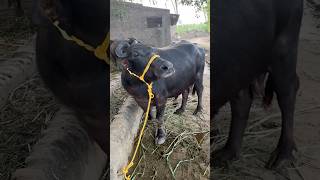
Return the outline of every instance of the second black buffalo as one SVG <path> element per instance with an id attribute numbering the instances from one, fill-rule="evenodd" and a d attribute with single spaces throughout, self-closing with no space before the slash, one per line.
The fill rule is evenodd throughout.
<path id="1" fill-rule="evenodd" d="M 154 98 L 152 101 L 152 106 L 155 106 L 157 111 L 156 116 L 157 121 L 156 142 L 157 144 L 161 144 L 165 142 L 166 136 L 163 117 L 166 103 L 168 98 L 177 96 L 182 94 L 182 106 L 174 112 L 180 115 L 185 109 L 190 87 L 193 86 L 193 91 L 197 93 L 198 99 L 198 104 L 194 114 L 197 114 L 202 108 L 203 76 L 205 61 L 205 53 L 204 49 L 199 47 L 195 44 L 186 41 L 182 41 L 163 48 L 156 48 L 145 45 L 134 39 L 131 39 L 123 41 L 114 41 L 111 45 L 111 54 L 116 61 L 117 64 L 121 64 L 122 70 L 122 84 L 128 93 L 133 96 L 140 107 L 146 111 L 148 102 L 148 95 L 146 85 L 136 77 L 132 76 L 127 69 L 138 75 L 141 75 L 151 57 L 155 54 L 160 56 L 153 62 L 145 76 L 145 79 L 147 83 L 153 82 L 153 88 Z"/>

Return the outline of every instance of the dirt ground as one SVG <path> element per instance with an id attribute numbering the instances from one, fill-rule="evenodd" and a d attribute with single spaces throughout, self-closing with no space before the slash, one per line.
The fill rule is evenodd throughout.
<path id="1" fill-rule="evenodd" d="M 297 161 L 289 168 L 276 171 L 266 170 L 264 166 L 277 144 L 280 133 L 281 124 L 279 110 L 276 100 L 274 101 L 271 109 L 267 111 L 262 110 L 260 98 L 256 100 L 251 111 L 250 117 L 245 135 L 240 159 L 229 166 L 229 169 L 214 169 L 212 172 L 213 179 L 239 179 L 254 180 L 258 179 L 269 180 L 280 180 L 284 179 L 303 180 L 311 180 L 320 178 L 320 100 L 319 92 L 320 88 L 320 73 L 319 69 L 320 65 L 320 21 L 319 19 L 320 1 L 315 1 L 309 0 L 305 5 L 305 9 L 301 31 L 299 49 L 298 66 L 297 70 L 300 78 L 300 89 L 298 92 L 296 107 L 295 120 L 294 137 L 298 147 L 298 151 L 295 155 Z M 221 147 L 226 141 L 230 120 L 230 109 L 228 104 L 220 113 L 215 120 L 216 130 L 221 133 L 214 138 L 215 143 L 215 147 Z"/>
<path id="2" fill-rule="evenodd" d="M 153 179 L 175 179 L 179 180 L 192 179 L 209 179 L 210 166 L 209 163 L 209 133 L 210 101 L 209 86 L 210 88 L 210 71 L 207 63 L 204 75 L 204 91 L 203 98 L 204 108 L 203 112 L 196 116 L 192 115 L 197 105 L 197 96 L 189 95 L 186 112 L 181 115 L 175 115 L 174 112 L 180 105 L 181 101 L 181 96 L 178 100 L 179 104 L 175 106 L 172 99 L 168 101 L 165 114 L 166 121 L 165 123 L 168 135 L 166 142 L 162 145 L 156 146 L 154 140 L 154 134 L 155 130 L 151 121 L 148 124 L 142 142 L 142 147 L 140 151 L 140 159 L 136 160 L 137 165 L 133 173 L 133 179 L 144 179 L 148 180 Z M 208 61 L 210 39 L 208 34 L 205 34 L 205 36 L 193 38 L 189 38 L 188 40 L 197 43 L 208 50 L 206 58 Z"/>

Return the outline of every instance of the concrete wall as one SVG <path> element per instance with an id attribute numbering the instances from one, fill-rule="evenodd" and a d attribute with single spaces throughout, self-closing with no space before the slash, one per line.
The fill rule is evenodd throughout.
<path id="1" fill-rule="evenodd" d="M 121 107 L 118 114 L 115 116 L 113 121 L 110 126 L 110 147 L 112 147 L 110 150 L 110 180 L 120 180 L 125 179 L 122 173 L 122 169 L 128 164 L 130 154 L 134 151 L 135 145 L 134 147 L 134 142 L 135 138 L 138 134 L 139 127 L 141 120 L 143 112 L 142 108 L 140 108 L 132 97 L 129 97 L 124 103 Z M 134 169 L 133 167 L 130 171 Z"/>
<path id="2" fill-rule="evenodd" d="M 158 47 L 162 47 L 170 44 L 171 40 L 170 25 L 171 25 L 170 16 L 170 11 L 167 9 L 162 9 L 142 6 L 141 4 L 131 3 L 122 3 L 116 7 L 111 3 L 111 27 L 110 34 L 111 39 L 126 39 L 130 37 L 133 37 L 149 45 Z M 162 17 L 162 27 L 158 27 L 150 28 L 147 27 L 147 17 Z"/>

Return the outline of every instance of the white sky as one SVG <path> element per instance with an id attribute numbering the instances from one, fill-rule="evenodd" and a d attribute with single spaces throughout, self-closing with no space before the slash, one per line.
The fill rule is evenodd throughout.
<path id="1" fill-rule="evenodd" d="M 178 7 L 178 12 L 180 15 L 178 22 L 178 24 L 195 24 L 204 23 L 205 21 L 205 17 L 203 12 L 200 12 L 196 13 L 196 11 L 194 7 L 188 6 L 184 6 L 179 4 Z M 133 0 L 131 1 L 133 2 L 142 4 L 145 6 L 156 7 L 160 8 L 169 9 L 170 11 L 170 13 L 175 13 L 171 0 L 157 0 L 155 6 L 152 2 L 152 0 Z M 125 0 L 130 2 L 131 2 L 130 0 Z M 198 17 L 195 16 L 197 15 Z"/>

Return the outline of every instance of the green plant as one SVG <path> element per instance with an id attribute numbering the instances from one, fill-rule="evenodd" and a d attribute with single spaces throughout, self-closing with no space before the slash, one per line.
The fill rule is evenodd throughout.
<path id="1" fill-rule="evenodd" d="M 197 31 L 208 32 L 208 25 L 207 23 L 204 23 L 200 24 L 189 24 L 181 25 L 177 25 L 176 32 L 179 35 L 189 32 L 193 31 Z"/>

